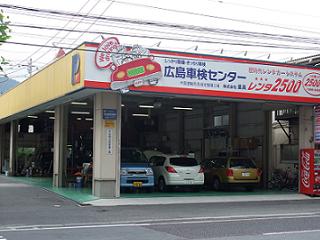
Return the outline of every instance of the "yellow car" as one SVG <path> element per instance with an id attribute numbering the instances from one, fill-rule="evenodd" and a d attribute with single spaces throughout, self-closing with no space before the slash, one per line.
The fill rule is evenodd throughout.
<path id="1" fill-rule="evenodd" d="M 220 190 L 225 187 L 232 186 L 239 186 L 244 187 L 248 190 L 251 190 L 255 187 L 259 185 L 262 172 L 259 168 L 257 168 L 255 163 L 252 159 L 243 157 L 216 157 L 209 160 L 203 161 L 202 165 L 204 169 L 205 179 L 205 184 L 215 190 Z"/>

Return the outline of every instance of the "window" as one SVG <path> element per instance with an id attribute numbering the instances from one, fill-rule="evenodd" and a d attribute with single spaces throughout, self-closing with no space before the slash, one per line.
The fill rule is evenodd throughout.
<path id="1" fill-rule="evenodd" d="M 226 159 L 218 158 L 217 158 L 213 160 L 214 166 L 212 167 L 219 168 L 225 168 L 226 164 L 224 163 L 226 163 Z"/>
<path id="2" fill-rule="evenodd" d="M 173 157 L 175 158 L 170 158 L 170 163 L 171 165 L 180 166 L 197 166 L 198 164 L 196 160 L 197 159 L 192 158 L 182 157 Z"/>
<path id="3" fill-rule="evenodd" d="M 214 119 L 214 127 L 218 127 L 222 126 L 222 116 L 215 116 Z"/>
<path id="4" fill-rule="evenodd" d="M 214 116 L 214 127 L 220 127 L 229 125 L 229 115 L 225 114 L 227 115 L 224 115 Z"/>
<path id="5" fill-rule="evenodd" d="M 245 168 L 256 168 L 256 166 L 254 162 L 250 159 L 246 158 L 233 158 L 235 159 L 230 159 L 230 168 L 236 168 L 240 169 Z"/>
<path id="6" fill-rule="evenodd" d="M 151 158 L 151 162 L 155 165 L 153 166 L 163 166 L 164 162 L 166 158 L 161 156 L 155 156 Z"/>
<path id="7" fill-rule="evenodd" d="M 223 115 L 222 118 L 222 125 L 225 126 L 229 125 L 229 115 Z"/>
<path id="8" fill-rule="evenodd" d="M 145 156 L 141 151 L 134 149 L 121 149 L 121 162 L 124 163 L 146 163 L 148 162 L 146 157 Z"/>
<path id="9" fill-rule="evenodd" d="M 299 155 L 299 145 L 297 144 L 281 144 L 280 147 L 280 154 L 281 158 L 280 163 L 298 163 Z"/>

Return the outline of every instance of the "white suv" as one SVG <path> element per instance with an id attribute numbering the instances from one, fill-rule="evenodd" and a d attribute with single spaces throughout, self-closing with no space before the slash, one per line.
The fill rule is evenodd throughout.
<path id="1" fill-rule="evenodd" d="M 163 155 L 152 156 L 150 159 L 151 165 L 154 172 L 155 183 L 158 187 L 159 191 L 167 191 L 169 186 L 192 186 L 195 190 L 199 190 L 204 183 L 204 175 L 202 167 L 198 163 L 195 158 L 190 157 L 185 155 L 169 155 L 161 154 Z"/>

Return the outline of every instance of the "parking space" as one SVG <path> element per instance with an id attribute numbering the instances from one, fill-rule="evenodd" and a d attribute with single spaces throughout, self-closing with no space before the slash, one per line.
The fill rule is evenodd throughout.
<path id="1" fill-rule="evenodd" d="M 199 99 L 155 97 L 138 97 L 125 95 L 122 102 L 122 147 L 127 152 L 129 148 L 132 155 L 136 155 L 136 160 L 122 156 L 120 161 L 125 162 L 131 161 L 131 165 L 122 163 L 121 178 L 122 196 L 127 196 L 141 194 L 150 194 L 150 186 L 147 179 L 149 168 L 153 169 L 154 177 L 154 189 L 157 193 L 153 196 L 183 194 L 187 195 L 218 194 L 239 194 L 251 192 L 260 193 L 266 193 L 274 191 L 297 192 L 298 186 L 298 154 L 297 149 L 298 137 L 297 128 L 298 128 L 296 107 L 288 105 L 224 101 L 214 101 L 206 99 Z M 146 155 L 145 165 L 141 164 L 142 158 L 142 154 Z M 286 131 L 290 131 L 290 139 L 286 136 Z M 267 151 L 272 157 L 266 155 Z"/>
<path id="2" fill-rule="evenodd" d="M 121 196 L 129 197 L 138 195 L 155 197 L 159 196 L 182 195 L 199 196 L 204 195 L 228 195 L 252 192 L 259 194 L 267 194 L 272 191 L 297 192 L 297 171 L 298 155 L 295 151 L 298 140 L 296 115 L 286 116 L 280 113 L 279 108 L 283 108 L 288 106 L 267 106 L 261 102 L 253 103 L 224 101 L 215 101 L 207 99 L 169 98 L 161 96 L 141 97 L 128 94 L 122 98 L 121 157 L 120 184 Z M 93 102 L 91 98 L 87 98 L 69 103 L 68 112 L 67 159 L 63 186 L 72 189 L 83 188 L 91 192 L 93 168 L 92 162 L 93 144 Z M 53 146 L 53 129 L 54 111 L 48 110 L 42 113 L 20 120 L 18 129 L 17 176 L 23 176 L 31 179 L 48 177 L 52 176 Z M 267 120 L 273 111 L 273 121 L 270 125 Z M 290 140 L 286 135 L 286 131 L 290 131 Z M 272 153 L 272 158 L 267 156 L 266 152 Z M 296 106 L 289 106 L 291 110 Z M 45 127 L 40 128 L 37 124 Z"/>

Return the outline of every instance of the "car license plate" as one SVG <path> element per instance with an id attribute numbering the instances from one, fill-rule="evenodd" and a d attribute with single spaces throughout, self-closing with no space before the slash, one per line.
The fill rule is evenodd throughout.
<path id="1" fill-rule="evenodd" d="M 134 86 L 137 87 L 143 86 L 144 82 L 143 80 L 135 80 L 134 82 Z"/>
<path id="2" fill-rule="evenodd" d="M 134 182 L 132 183 L 133 187 L 142 187 L 142 182 Z"/>
<path id="3" fill-rule="evenodd" d="M 194 180 L 187 179 L 185 180 L 186 184 L 191 184 L 189 185 L 194 184 Z"/>
<path id="4" fill-rule="evenodd" d="M 244 177 L 249 177 L 250 175 L 250 173 L 248 172 L 243 172 L 242 175 Z"/>

